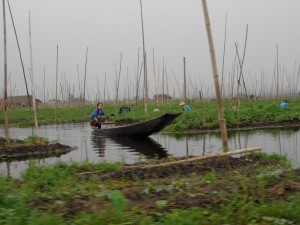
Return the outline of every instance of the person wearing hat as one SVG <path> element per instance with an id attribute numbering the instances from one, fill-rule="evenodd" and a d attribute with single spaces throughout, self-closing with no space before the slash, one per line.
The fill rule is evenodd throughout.
<path id="1" fill-rule="evenodd" d="M 184 102 L 185 101 L 182 101 L 178 104 L 181 106 L 182 106 L 183 111 L 186 112 L 190 112 L 191 111 L 191 107 Z"/>

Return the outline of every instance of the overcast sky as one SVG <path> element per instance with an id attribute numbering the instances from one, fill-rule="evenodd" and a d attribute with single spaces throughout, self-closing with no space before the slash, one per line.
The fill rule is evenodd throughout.
<path id="1" fill-rule="evenodd" d="M 42 100 L 44 73 L 44 67 L 46 72 L 46 90 L 53 96 L 55 88 L 56 58 L 56 46 L 59 45 L 59 81 L 63 82 L 61 76 L 65 76 L 68 84 L 73 85 L 78 93 L 78 81 L 77 64 L 79 68 L 80 83 L 83 83 L 86 47 L 88 47 L 87 82 L 89 97 L 93 99 L 97 92 L 97 85 L 99 93 L 103 94 L 104 77 L 107 73 L 107 90 L 112 99 L 115 95 L 115 89 L 114 84 L 116 79 L 115 70 L 119 71 L 120 53 L 123 57 L 120 85 L 120 100 L 125 96 L 126 87 L 127 68 L 132 89 L 135 84 L 138 54 L 138 48 L 142 48 L 142 41 L 140 7 L 139 0 L 10 0 L 11 5 L 23 57 L 27 78 L 30 64 L 29 45 L 29 28 L 28 15 L 31 10 L 32 41 L 34 74 L 39 96 Z M 235 56 L 235 42 L 238 43 L 240 55 L 242 55 L 246 29 L 248 24 L 248 41 L 244 66 L 244 73 L 247 79 L 256 80 L 260 85 L 260 77 L 263 71 L 265 78 L 265 86 L 270 85 L 273 75 L 276 56 L 276 43 L 279 50 L 279 64 L 282 71 L 280 76 L 289 76 L 291 81 L 296 76 L 300 60 L 300 0 L 207 0 L 214 41 L 220 79 L 222 70 L 222 60 L 225 29 L 225 19 L 227 13 L 227 32 L 224 79 L 228 84 Z M 174 76 L 182 90 L 183 76 L 183 57 L 186 57 L 187 70 L 189 89 L 202 87 L 206 94 L 213 93 L 213 80 L 208 45 L 201 0 L 142 0 L 143 5 L 145 40 L 147 54 L 148 74 L 150 86 L 149 96 L 153 97 L 155 93 L 153 73 L 153 49 L 155 54 L 156 79 L 159 78 L 161 86 L 163 58 L 168 78 L 169 95 L 180 94 Z M 8 49 L 8 71 L 11 80 L 9 90 L 19 95 L 25 94 L 24 81 L 14 33 L 7 5 L 6 6 Z M 3 33 L 2 8 L 1 4 L 0 78 L 0 86 L 3 91 Z M 142 59 L 142 51 L 140 51 L 140 63 Z M 129 97 L 134 97 L 132 92 Z"/>

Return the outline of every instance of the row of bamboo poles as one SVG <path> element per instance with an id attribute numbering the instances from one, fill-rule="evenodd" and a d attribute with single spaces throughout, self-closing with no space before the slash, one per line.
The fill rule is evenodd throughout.
<path id="1" fill-rule="evenodd" d="M 140 100 L 149 99 L 149 89 L 147 79 L 147 63 L 143 63 L 146 58 L 144 39 L 143 24 L 142 3 L 140 0 L 141 10 L 142 31 L 143 43 L 143 58 L 142 65 L 139 66 L 139 49 L 138 52 L 138 67 L 136 71 L 136 82 L 129 78 L 128 66 L 127 69 L 127 75 L 125 78 L 124 93 L 120 95 L 120 86 L 122 62 L 122 51 L 120 59 L 120 69 L 115 71 L 116 77 L 114 84 L 115 88 L 110 88 L 106 80 L 106 72 L 105 75 L 105 81 L 103 87 L 103 91 L 100 91 L 98 77 L 97 80 L 97 90 L 95 91 L 85 85 L 81 87 L 81 82 L 79 78 L 78 64 L 77 66 L 78 74 L 78 90 L 76 90 L 75 85 L 68 82 L 65 74 L 61 74 L 61 81 L 58 85 L 58 47 L 57 45 L 56 91 L 49 91 L 45 84 L 45 67 L 44 70 L 44 83 L 43 87 L 36 87 L 39 98 L 45 103 L 51 99 L 55 99 L 55 105 L 63 103 L 72 104 L 67 100 L 71 100 L 76 96 L 83 102 L 86 98 L 82 96 L 87 95 L 87 99 L 94 100 L 101 99 L 105 102 L 131 102 L 135 99 L 136 105 Z M 265 72 L 262 71 L 260 77 L 248 75 L 244 77 L 243 67 L 246 49 L 248 28 L 247 25 L 244 50 L 242 60 L 240 56 L 237 43 L 235 45 L 235 58 L 231 68 L 228 73 L 228 81 L 224 80 L 225 74 L 224 65 L 226 41 L 226 37 L 227 15 L 226 14 L 225 25 L 225 32 L 223 58 L 221 86 L 222 97 L 229 99 L 238 98 L 240 94 L 247 98 L 251 97 L 268 98 L 281 98 L 297 96 L 300 71 L 300 64 L 296 74 L 289 75 L 285 68 L 280 66 L 278 62 L 278 45 L 276 45 L 276 55 L 274 71 L 272 82 L 267 81 Z M 197 80 L 192 80 L 190 75 L 186 75 L 186 58 L 183 57 L 184 76 L 183 77 L 183 85 L 180 85 L 172 69 L 167 69 L 163 58 L 162 69 L 162 77 L 160 80 L 160 64 L 155 65 L 155 58 L 154 49 L 152 49 L 153 61 L 153 72 L 155 91 L 150 92 L 156 96 L 156 100 L 159 105 L 159 94 L 171 96 L 174 99 L 188 99 L 197 100 L 199 91 L 204 98 L 213 98 L 214 94 L 212 88 L 204 83 L 199 76 Z M 25 83 L 27 94 L 29 96 L 24 67 L 14 22 L 13 23 L 14 29 L 16 36 Z M 144 71 L 144 85 L 148 89 L 144 88 L 144 94 L 140 97 L 141 81 L 141 71 Z M 10 87 L 10 96 L 16 95 L 16 85 L 13 91 Z M 7 0 L 10 11 L 11 19 L 13 19 L 9 2 Z M 86 81 L 86 64 L 85 68 L 84 85 Z M 116 94 L 111 93 L 107 90 L 114 90 Z M 8 93 L 7 84 L 6 86 L 6 94 Z M 11 86 L 11 79 L 8 78 Z M 196 85 L 201 83 L 200 87 Z M 163 98 L 162 104 L 165 102 Z M 87 88 L 87 93 L 84 92 Z"/>
<path id="2" fill-rule="evenodd" d="M 243 79 L 245 72 L 241 73 L 242 69 L 238 63 L 238 57 L 237 53 L 229 73 L 224 72 L 222 76 L 221 89 L 223 98 L 229 99 L 237 99 L 238 94 L 240 98 L 259 98 L 263 99 L 268 98 L 291 98 L 299 96 L 299 88 L 300 66 L 296 69 L 296 61 L 295 64 L 294 73 L 289 73 L 285 68 L 280 65 L 275 64 L 271 81 L 263 70 L 259 76 L 249 74 Z M 214 98 L 213 90 L 211 86 L 204 83 L 200 77 L 193 79 L 184 72 L 182 77 L 183 84 L 179 81 L 178 76 L 174 71 L 166 66 L 163 58 L 163 63 L 153 63 L 153 70 L 154 86 L 149 92 L 151 96 L 148 101 L 157 101 L 158 99 L 153 97 L 165 94 L 175 99 L 181 99 L 198 100 L 200 91 L 205 99 Z M 135 78 L 132 79 L 129 75 L 129 67 L 126 68 L 126 74 L 122 70 L 122 64 L 120 60 L 120 70 L 115 70 L 115 81 L 111 83 L 107 80 L 107 73 L 104 74 L 104 78 L 100 82 L 97 76 L 96 83 L 96 92 L 87 82 L 86 87 L 85 99 L 90 102 L 100 99 L 106 102 L 118 102 L 129 103 L 143 101 L 142 84 L 142 76 L 143 64 L 138 66 L 140 68 L 135 70 Z M 84 80 L 80 78 L 79 69 L 78 69 L 78 78 L 77 83 L 73 79 L 70 83 L 65 73 L 57 74 L 57 90 L 47 87 L 45 79 L 46 68 L 44 68 L 44 80 L 41 85 L 36 85 L 36 97 L 46 104 L 52 99 L 58 99 L 58 105 L 63 104 L 78 104 L 79 99 L 83 100 L 83 86 Z M 8 77 L 8 84 L 7 91 L 9 96 L 19 96 L 16 84 L 13 84 L 12 73 Z M 183 61 L 183 70 L 186 71 L 188 67 L 184 56 Z M 153 60 L 155 60 L 154 48 L 153 50 Z M 3 86 L 0 91 L 3 95 Z M 121 88 L 118 84 L 122 83 Z M 166 103 L 169 100 L 165 99 Z"/>
<path id="3" fill-rule="evenodd" d="M 216 94 L 218 102 L 218 111 L 221 131 L 223 143 L 223 148 L 227 147 L 227 141 L 226 124 L 223 115 L 222 100 L 221 91 L 218 78 L 217 66 L 215 56 L 209 19 L 207 7 L 205 0 L 202 0 L 203 7 L 210 49 L 212 65 L 214 75 L 214 79 Z M 5 125 L 5 136 L 7 140 L 9 138 L 8 125 L 8 112 L 7 81 L 7 60 L 6 27 L 5 0 L 3 0 L 3 12 L 4 34 L 4 103 Z M 30 11 L 29 13 L 29 37 L 30 59 L 30 68 L 29 72 L 31 79 L 31 85 L 33 113 L 35 125 L 36 131 L 38 127 L 38 125 L 36 106 L 35 88 L 34 75 L 32 54 L 31 27 L 31 22 Z M 142 0 L 140 0 L 142 31 L 143 55 L 144 86 L 144 92 L 143 96 L 144 104 L 144 113 L 147 114 L 148 89 L 147 66 L 144 33 L 143 13 L 142 6 Z M 119 74 L 117 77 L 116 88 L 116 101 L 118 101 L 119 88 L 119 84 L 121 72 L 122 58 L 122 54 L 121 54 Z M 57 48 L 56 85 L 56 89 L 55 108 L 57 110 L 58 78 L 58 45 Z M 84 87 L 82 105 L 83 107 L 85 102 L 86 75 L 87 61 L 88 49 L 87 47 L 86 54 L 85 70 Z M 19 47 L 20 58 L 22 63 L 21 51 Z M 184 99 L 186 99 L 186 88 L 184 92 Z M 184 73 L 185 76 L 185 58 L 184 59 Z M 27 84 L 26 79 L 25 72 L 23 69 L 26 84 Z M 13 18 L 11 10 L 10 10 L 12 21 L 13 23 Z M 15 29 L 16 39 L 18 40 L 16 31 Z M 10 7 L 9 0 L 6 1 Z M 38 131 L 34 134 L 38 136 Z M 29 104 L 30 106 L 30 101 L 29 97 L 28 98 Z M 57 114 L 55 110 L 55 119 Z M 29 95 L 27 90 L 27 96 Z M 184 76 L 184 81 L 186 77 Z"/>
<path id="4" fill-rule="evenodd" d="M 227 14 L 226 16 L 224 46 L 221 85 L 219 84 L 219 80 L 212 36 L 206 1 L 202 0 L 204 14 L 211 56 L 213 74 L 215 90 L 215 96 L 217 97 L 220 126 L 223 142 L 223 146 L 227 148 L 226 125 L 223 113 L 222 100 L 222 96 L 227 96 L 227 98 L 235 98 L 233 91 L 236 89 L 236 96 L 238 100 L 242 91 L 248 99 L 249 92 L 245 80 L 243 69 L 247 43 L 248 25 L 246 31 L 246 36 L 242 58 L 240 55 L 237 42 L 235 45 L 236 52 L 232 72 L 229 72 L 229 82 L 224 82 L 224 65 L 226 41 Z M 152 50 L 153 66 L 153 73 L 155 88 L 156 101 L 159 106 L 159 92 L 163 96 L 161 104 L 164 104 L 164 98 L 166 93 L 170 97 L 170 89 L 173 89 L 173 98 L 175 98 L 177 92 L 177 98 L 185 100 L 192 98 L 197 99 L 199 95 L 201 100 L 212 93 L 208 94 L 211 88 L 204 85 L 197 87 L 197 82 L 192 81 L 190 77 L 186 73 L 186 58 L 183 56 L 183 87 L 180 86 L 175 74 L 172 70 L 173 79 L 172 78 L 163 59 L 162 68 L 162 79 L 159 74 L 160 69 L 158 63 L 158 73 L 156 78 L 156 67 L 154 49 Z M 144 29 L 142 0 L 140 0 L 141 20 L 143 52 L 142 61 L 140 66 L 140 48 L 138 51 L 138 60 L 136 72 L 136 81 L 132 81 L 129 77 L 128 66 L 127 69 L 127 74 L 123 96 L 127 96 L 127 101 L 134 98 L 137 105 L 139 100 L 141 79 L 141 75 L 143 70 L 143 94 L 144 112 L 147 113 L 148 109 L 147 104 L 149 100 L 149 90 L 147 70 L 147 57 L 144 34 Z M 79 71 L 77 64 L 78 78 L 78 93 L 81 105 L 85 106 L 86 94 L 89 98 L 94 95 L 96 100 L 100 98 L 106 101 L 111 101 L 110 94 L 106 79 L 106 72 L 105 75 L 105 80 L 102 93 L 101 94 L 97 79 L 97 90 L 95 94 L 86 93 L 87 85 L 86 86 L 88 55 L 88 48 L 87 46 L 85 65 L 83 86 L 81 86 Z M 57 45 L 56 72 L 55 106 L 56 110 L 58 106 L 59 94 L 61 100 L 68 101 L 71 96 L 75 97 L 75 83 L 71 84 L 67 81 L 66 76 L 61 75 L 62 81 L 59 86 L 59 49 Z M 8 94 L 7 63 L 6 34 L 6 25 L 5 0 L 3 0 L 4 45 L 4 77 L 3 106 L 5 118 L 5 128 L 8 128 L 8 105 L 7 98 Z M 30 66 L 29 73 L 31 80 L 31 87 L 32 99 L 28 99 L 29 103 L 32 101 L 34 122 L 37 129 L 38 125 L 36 106 L 36 86 L 34 80 L 34 75 L 32 55 L 31 30 L 30 11 L 29 14 Z M 276 85 L 276 97 L 279 98 L 280 88 L 278 54 L 278 46 L 276 45 L 277 54 L 276 63 L 276 76 L 274 68 L 274 73 L 272 85 L 270 93 L 274 94 Z M 115 70 L 115 103 L 120 102 L 120 83 L 122 71 L 122 63 L 123 55 L 121 51 L 119 71 Z M 27 96 L 29 95 L 24 67 L 21 52 L 10 6 L 9 0 L 6 0 L 8 4 L 17 42 L 26 86 Z M 250 76 L 252 86 L 251 95 L 258 96 L 256 87 L 257 81 L 256 77 L 252 80 Z M 46 100 L 46 90 L 45 81 L 42 89 L 44 103 Z M 295 94 L 298 87 L 298 83 L 300 68 L 299 66 L 297 81 L 293 88 Z M 264 78 L 261 78 L 261 89 L 260 95 L 262 94 Z M 191 88 L 187 88 L 187 77 L 189 80 Z M 288 86 L 293 87 L 289 79 Z M 172 79 L 176 84 L 171 85 Z M 45 67 L 44 69 L 44 81 L 45 79 Z M 235 83 L 237 79 L 237 84 L 235 88 Z M 228 92 L 225 87 L 231 92 Z M 8 138 L 8 131 L 6 136 Z"/>

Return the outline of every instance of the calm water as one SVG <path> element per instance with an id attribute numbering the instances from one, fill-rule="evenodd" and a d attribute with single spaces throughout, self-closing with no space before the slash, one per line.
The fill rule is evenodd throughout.
<path id="1" fill-rule="evenodd" d="M 88 124 L 64 124 L 62 125 L 55 125 L 43 126 L 39 128 L 40 136 L 47 137 L 50 141 L 54 141 L 71 146 L 77 149 L 58 158 L 49 158 L 37 160 L 38 164 L 43 165 L 53 164 L 57 162 L 82 162 L 86 161 L 94 163 L 97 162 L 124 162 L 129 164 L 142 161 L 145 161 L 154 157 L 179 156 L 193 155 L 198 156 L 207 155 L 221 152 L 220 148 L 222 144 L 219 134 L 211 134 L 175 135 L 169 135 L 155 134 L 144 140 L 138 140 L 126 138 L 112 138 L 100 136 L 95 134 Z M 300 130 L 287 130 L 279 129 L 277 130 L 264 130 L 236 132 L 228 133 L 228 142 L 231 150 L 259 146 L 263 147 L 263 152 L 270 153 L 275 153 L 287 156 L 292 163 L 293 167 L 300 167 L 300 157 L 298 151 L 298 142 L 300 135 Z M 29 160 L 25 161 L 15 161 L 8 163 L 6 162 L 0 163 L 0 172 L 5 175 L 9 175 L 16 178 L 20 177 L 20 174 L 28 168 Z M 33 128 L 10 128 L 11 138 L 15 138 L 22 139 L 33 134 Z M 4 137 L 4 131 L 0 129 L 0 135 Z"/>

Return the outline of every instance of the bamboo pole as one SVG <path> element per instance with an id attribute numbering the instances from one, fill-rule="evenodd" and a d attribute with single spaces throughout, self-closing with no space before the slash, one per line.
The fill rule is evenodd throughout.
<path id="1" fill-rule="evenodd" d="M 4 105 L 4 119 L 5 137 L 7 141 L 9 138 L 9 132 L 8 113 L 8 106 L 7 87 L 7 41 L 6 28 L 6 24 L 5 5 L 5 0 L 3 0 L 3 25 L 4 43 L 4 97 L 3 107 Z"/>
<path id="2" fill-rule="evenodd" d="M 129 73 L 129 69 L 127 65 L 127 72 L 126 76 L 127 74 L 126 81 L 126 92 L 128 92 L 124 94 L 125 97 L 127 93 L 127 101 L 126 99 L 127 105 L 129 103 L 130 95 L 130 90 L 129 92 L 130 88 L 130 84 Z"/>
<path id="3" fill-rule="evenodd" d="M 29 10 L 29 38 L 30 56 L 30 73 L 31 77 L 32 95 L 32 101 L 34 117 L 35 130 L 34 131 L 36 136 L 38 136 L 38 127 L 37 110 L 35 94 L 35 88 L 34 77 L 33 66 L 32 49 L 31 32 L 31 15 Z"/>
<path id="4" fill-rule="evenodd" d="M 232 86 L 231 91 L 232 89 L 231 93 L 231 97 L 234 98 L 234 85 L 235 81 L 234 83 L 235 78 L 236 70 L 238 67 L 236 67 L 237 63 L 236 61 L 237 59 L 237 55 L 235 52 L 235 57 L 233 65 L 232 82 L 231 81 Z"/>
<path id="5" fill-rule="evenodd" d="M 121 51 L 120 58 L 119 73 L 117 77 L 115 78 L 117 79 L 116 82 L 116 97 L 115 104 L 117 104 L 119 99 L 118 100 L 119 90 L 119 85 L 121 73 L 122 65 L 122 53 Z"/>
<path id="6" fill-rule="evenodd" d="M 144 112 L 146 115 L 148 111 L 147 107 L 148 109 L 147 103 L 148 99 L 147 90 L 147 71 L 146 54 L 145 47 L 144 32 L 143 15 L 142 5 L 142 1 L 140 0 L 141 17 L 142 29 L 142 33 L 143 49 L 143 53 L 144 69 Z"/>
<path id="7" fill-rule="evenodd" d="M 25 72 L 24 65 L 21 52 L 18 38 L 16 30 L 14 21 L 11 8 L 10 5 L 9 0 L 7 0 L 9 10 L 13 26 L 15 35 L 18 48 L 20 59 L 22 67 L 23 75 L 25 83 L 26 91 L 29 104 L 30 110 L 31 112 L 31 106 L 29 93 L 28 88 Z"/>
<path id="8" fill-rule="evenodd" d="M 45 76 L 46 72 L 45 71 L 45 66 L 44 68 L 44 74 L 43 87 L 44 91 L 43 89 L 43 101 L 45 105 L 46 88 L 45 85 Z"/>
<path id="9" fill-rule="evenodd" d="M 296 88 L 295 94 L 297 95 L 298 93 L 297 94 L 298 89 L 298 85 L 300 73 L 300 65 L 299 63 L 298 74 L 297 75 Z"/>
<path id="10" fill-rule="evenodd" d="M 274 87 L 276 84 L 276 58 L 275 60 L 275 66 L 273 72 L 272 82 L 271 84 L 270 95 L 271 95 L 275 105 L 275 87 Z"/>
<path id="11" fill-rule="evenodd" d="M 276 68 L 277 72 L 276 70 L 277 74 L 277 82 L 276 95 L 277 100 L 279 96 L 279 65 L 278 61 L 279 61 L 278 57 L 279 59 L 278 54 L 278 46 L 276 42 L 276 66 L 277 64 Z"/>
<path id="12" fill-rule="evenodd" d="M 139 90 L 140 82 L 142 74 L 143 65 L 143 61 L 139 70 L 139 73 L 137 78 L 137 82 L 136 95 L 137 96 L 136 99 L 136 107 L 138 103 Z"/>
<path id="13" fill-rule="evenodd" d="M 166 81 L 166 88 L 167 94 L 168 100 L 167 98 L 168 103 L 172 104 L 171 103 L 170 100 L 169 96 L 170 98 L 169 86 L 170 82 L 169 81 L 169 77 L 167 73 L 167 67 L 165 67 Z"/>
<path id="14" fill-rule="evenodd" d="M 80 101 L 82 97 L 81 88 L 80 81 L 79 68 L 78 64 L 77 63 L 77 68 L 78 82 L 79 98 Z"/>
<path id="15" fill-rule="evenodd" d="M 137 63 L 136 78 L 136 83 L 135 98 L 135 103 L 137 107 L 138 102 L 138 98 L 139 86 L 139 67 L 140 69 L 139 64 L 139 60 L 140 56 L 139 58 L 140 46 L 138 49 L 138 58 Z"/>
<path id="16" fill-rule="evenodd" d="M 149 100 L 148 95 L 148 84 L 147 65 L 148 67 L 147 62 L 147 54 L 145 51 L 145 60 L 144 67 L 146 71 L 146 75 L 144 81 L 144 97 L 145 113 L 149 112 L 148 111 L 148 98 Z"/>
<path id="17" fill-rule="evenodd" d="M 183 79 L 184 77 L 183 88 L 183 92 L 184 96 L 183 97 L 184 101 L 186 101 L 187 97 L 186 89 L 187 91 L 186 86 L 186 59 L 187 58 L 183 57 L 183 63 L 184 71 L 182 72 L 184 72 L 183 76 L 184 74 Z"/>
<path id="18" fill-rule="evenodd" d="M 210 51 L 212 66 L 215 88 L 217 98 L 218 108 L 218 114 L 220 127 L 222 139 L 223 149 L 224 151 L 228 149 L 227 132 L 226 126 L 226 122 L 224 118 L 223 108 L 222 99 L 219 82 L 217 67 L 217 64 L 215 54 L 214 46 L 210 24 L 209 16 L 207 6 L 206 0 L 202 0 L 204 15 L 206 23 L 206 27 L 209 45 L 210 47 Z"/>
<path id="19" fill-rule="evenodd" d="M 244 47 L 242 62 L 242 66 L 244 63 L 245 55 L 247 43 L 248 31 L 248 25 L 247 23 L 246 30 L 245 40 Z M 247 91 L 246 87 L 243 73 L 242 72 L 242 67 L 241 70 L 241 74 L 244 87 L 246 96 L 247 99 L 248 97 Z"/>
<path id="20" fill-rule="evenodd" d="M 157 105 L 159 108 L 159 101 L 158 94 L 158 90 L 156 78 L 155 67 L 155 62 L 154 49 L 152 49 L 153 57 L 153 71 L 155 86 L 155 93 Z"/>
<path id="21" fill-rule="evenodd" d="M 84 82 L 83 92 L 82 107 L 82 120 L 83 118 L 83 113 L 85 100 L 85 96 L 86 82 L 87 68 L 88 52 L 88 48 L 87 46 L 86 53 L 85 67 Z"/>
<path id="22" fill-rule="evenodd" d="M 202 91 L 199 90 L 200 103 L 200 107 L 202 116 L 202 126 L 205 127 L 206 125 L 205 118 L 204 105 L 203 100 Z"/>
<path id="23" fill-rule="evenodd" d="M 182 96 L 182 92 L 180 87 L 179 84 L 179 83 L 175 75 L 173 70 L 171 70 L 171 72 L 175 81 L 177 88 L 177 95 L 179 91 L 179 96 Z"/>
<path id="24" fill-rule="evenodd" d="M 106 101 L 106 71 L 105 73 L 105 78 L 104 83 L 104 87 L 103 100 L 104 104 Z"/>
<path id="25" fill-rule="evenodd" d="M 164 88 L 165 86 L 164 81 L 165 83 L 165 77 L 164 79 L 165 75 L 165 72 L 164 67 L 165 69 L 164 63 L 164 59 L 163 57 L 163 61 L 162 76 L 162 105 L 164 105 L 165 90 Z"/>
<path id="26" fill-rule="evenodd" d="M 58 44 L 57 46 L 57 50 L 56 65 L 56 85 L 55 100 L 55 121 L 57 121 L 57 108 L 58 98 L 57 100 L 58 92 Z"/>
<path id="27" fill-rule="evenodd" d="M 242 61 L 241 61 L 239 56 L 237 43 L 235 43 L 236 48 L 236 52 L 238 60 L 238 62 L 240 69 L 240 75 L 238 77 L 238 83 L 240 83 L 240 79 L 242 78 L 243 83 L 245 91 L 246 97 L 247 99 L 248 97 L 247 91 L 244 79 L 243 71 L 243 67 L 245 55 L 247 42 L 248 26 L 247 24 L 246 30 L 245 43 L 243 52 L 243 56 Z"/>
<path id="28" fill-rule="evenodd" d="M 225 57 L 226 47 L 226 43 L 227 27 L 227 14 L 226 12 L 225 25 L 225 32 L 224 39 L 223 54 L 222 70 L 221 81 L 221 93 L 223 97 L 224 95 L 224 86 L 223 88 L 224 82 L 224 65 Z"/>

